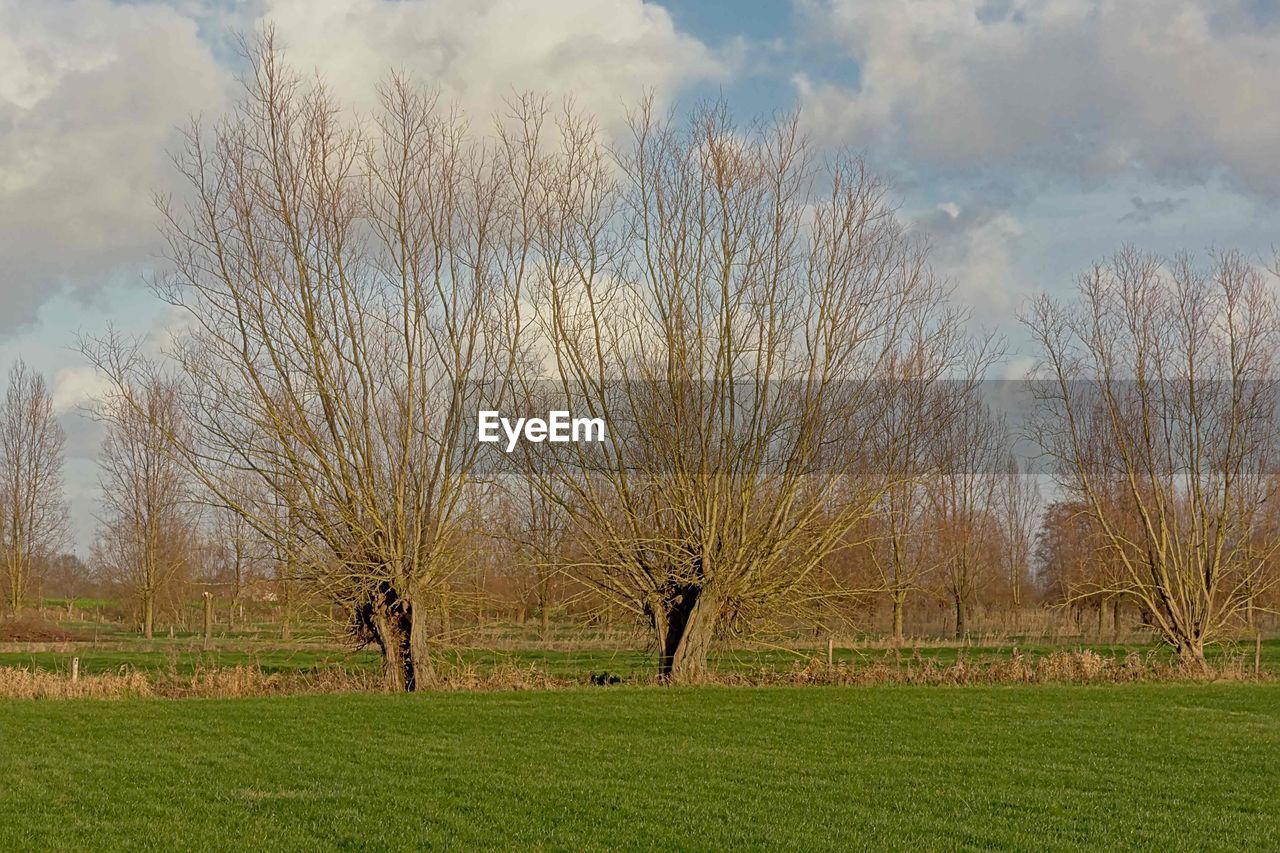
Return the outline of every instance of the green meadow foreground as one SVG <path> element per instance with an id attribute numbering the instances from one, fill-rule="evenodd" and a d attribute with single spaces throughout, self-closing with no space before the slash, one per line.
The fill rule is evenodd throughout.
<path id="1" fill-rule="evenodd" d="M 729 846 L 843 847 L 862 844 L 937 847 L 1277 849 L 1280 843 L 1280 684 L 1150 685 L 1102 687 L 963 688 L 583 689 L 548 692 L 314 696 L 231 700 L 0 701 L 0 848 L 283 848 L 473 846 L 722 848 Z"/>

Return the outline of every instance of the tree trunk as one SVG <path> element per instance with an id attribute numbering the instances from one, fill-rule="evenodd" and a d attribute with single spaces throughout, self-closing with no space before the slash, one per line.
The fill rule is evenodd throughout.
<path id="1" fill-rule="evenodd" d="M 1187 639 L 1177 642 L 1177 648 L 1180 665 L 1189 673 L 1197 675 L 1209 675 L 1212 671 L 1205 658 L 1203 641 L 1196 639 Z"/>
<path id="2" fill-rule="evenodd" d="M 410 602 L 408 606 L 410 611 L 408 644 L 409 654 L 407 680 L 411 680 L 406 689 L 413 690 L 426 688 L 436 685 L 436 676 L 429 652 L 428 610 L 427 606 Z"/>
<path id="3" fill-rule="evenodd" d="M 894 592 L 892 598 L 892 626 L 893 638 L 899 642 L 903 640 L 904 636 L 904 615 L 905 591 L 900 590 Z"/>
<path id="4" fill-rule="evenodd" d="M 143 620 L 143 637 L 148 640 L 153 639 L 154 633 L 154 597 L 150 592 L 144 590 L 142 598 Z"/>
<path id="5" fill-rule="evenodd" d="M 718 615 L 718 602 L 705 594 L 701 594 L 687 620 L 681 641 L 676 649 L 670 676 L 674 683 L 688 684 L 701 683 L 709 676 L 708 657 L 712 643 Z"/>
<path id="6" fill-rule="evenodd" d="M 381 607 L 372 607 L 370 615 L 370 621 L 382 653 L 384 678 L 384 687 L 389 692 L 404 692 L 411 689 L 411 685 L 406 668 L 405 639 L 396 624 L 396 620 Z"/>
<path id="7" fill-rule="evenodd" d="M 212 647 L 213 617 L 213 594 L 205 590 L 203 594 L 204 611 L 202 647 L 204 651 L 209 651 Z"/>
<path id="8" fill-rule="evenodd" d="M 376 644 L 382 652 L 385 688 L 391 692 L 409 692 L 436 684 L 436 677 L 429 653 L 428 608 L 424 605 L 415 607 L 409 598 L 402 595 L 384 581 L 378 593 L 355 608 L 355 632 L 357 637 Z"/>
<path id="9" fill-rule="evenodd" d="M 11 556 L 7 564 L 9 585 L 7 609 L 11 616 L 16 616 L 21 607 L 23 592 L 22 573 L 23 569 L 16 556 Z"/>
<path id="10" fill-rule="evenodd" d="M 286 561 L 285 568 L 286 577 L 280 579 L 278 584 L 282 623 L 281 628 L 281 641 L 290 641 L 292 634 L 291 620 L 293 608 L 293 593 L 292 580 L 293 576 L 292 565 L 292 558 Z"/>
<path id="11" fill-rule="evenodd" d="M 541 638 L 544 642 L 549 636 L 549 585 L 548 580 L 545 575 L 539 578 L 539 594 L 540 628 Z"/>
<path id="12" fill-rule="evenodd" d="M 708 675 L 707 661 L 719 613 L 719 603 L 715 596 L 707 594 L 704 588 L 694 585 L 678 585 L 664 595 L 656 613 L 651 607 L 651 616 L 657 636 L 659 652 L 658 675 L 661 680 L 679 684 L 695 684 L 705 681 Z"/>
<path id="13" fill-rule="evenodd" d="M 966 631 L 966 609 L 963 596 L 955 595 L 954 598 L 956 621 L 955 639 L 964 639 Z"/>

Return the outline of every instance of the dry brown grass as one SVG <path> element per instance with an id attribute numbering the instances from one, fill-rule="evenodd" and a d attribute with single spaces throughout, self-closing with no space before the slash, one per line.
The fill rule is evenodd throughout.
<path id="1" fill-rule="evenodd" d="M 73 680 L 69 674 L 17 667 L 0 667 L 0 699 L 73 699 L 77 698 L 120 699 L 146 697 L 169 698 L 236 698 L 254 696 L 323 693 L 365 692 L 378 690 L 381 683 L 366 673 L 354 673 L 336 668 L 316 672 L 266 673 L 257 667 L 237 666 L 233 667 L 200 669 L 188 678 L 165 675 L 150 676 L 137 670 L 85 675 Z"/>
<path id="2" fill-rule="evenodd" d="M 1060 651 L 1038 658 L 1016 652 L 1010 657 L 994 656 L 945 664 L 916 654 L 885 654 L 882 658 L 830 665 L 816 657 L 784 670 L 767 668 L 715 675 L 713 683 L 731 686 L 863 686 L 896 684 L 944 686 L 1066 684 L 1114 684 L 1147 681 L 1258 681 L 1245 657 L 1230 657 L 1217 663 L 1209 673 L 1189 671 L 1149 653 L 1131 652 L 1123 658 L 1106 657 L 1089 650 Z M 169 673 L 150 676 L 138 671 L 84 675 L 73 681 L 69 674 L 0 666 L 0 699 L 244 698 L 257 696 L 381 692 L 386 690 L 380 674 L 334 667 L 310 671 L 267 673 L 256 666 L 198 668 L 190 677 Z M 585 685 L 583 681 L 558 678 L 534 666 L 503 663 L 496 666 L 454 665 L 440 669 L 435 690 L 489 692 L 561 689 Z M 645 679 L 637 683 L 652 684 L 656 681 Z"/>
<path id="3" fill-rule="evenodd" d="M 381 679 L 365 671 L 349 671 L 339 667 L 331 667 L 313 671 L 279 672 L 268 673 L 256 666 L 199 667 L 190 678 L 168 675 L 157 682 L 157 695 L 175 698 L 238 698 L 275 695 L 327 694 L 361 692 L 377 692 L 382 688 Z"/>
<path id="4" fill-rule="evenodd" d="M 1188 669 L 1165 661 L 1155 651 L 1144 654 L 1132 651 L 1122 658 L 1107 657 L 1090 650 L 1069 650 L 1035 658 L 1015 651 L 1010 657 L 991 656 L 970 661 L 963 656 L 953 664 L 946 664 L 915 654 L 909 656 L 897 654 L 855 664 L 841 663 L 830 665 L 817 658 L 798 663 L 789 670 L 764 669 L 727 675 L 717 679 L 720 683 L 751 686 L 768 685 L 838 685 L 861 686 L 892 684 L 917 685 L 955 685 L 1113 684 L 1143 681 L 1241 681 L 1258 679 L 1243 657 L 1224 659 L 1206 672 Z"/>
<path id="5" fill-rule="evenodd" d="M 440 673 L 439 688 L 452 691 L 495 691 L 549 690 L 573 686 L 579 682 L 557 678 L 532 665 L 525 666 L 509 663 L 501 663 L 491 667 L 478 667 L 472 664 L 460 664 L 449 668 Z"/>
<path id="6" fill-rule="evenodd" d="M 0 667 L 0 699 L 71 699 L 76 698 L 119 699 L 155 696 L 151 683 L 144 674 L 134 671 L 123 673 L 107 673 L 81 677 L 73 681 L 69 675 L 42 670 L 10 667 Z"/>
<path id="7" fill-rule="evenodd" d="M 153 675 L 134 670 L 81 676 L 73 681 L 70 674 L 16 667 L 0 667 L 0 699 L 74 699 L 79 698 L 118 699 L 144 697 L 167 698 L 239 698 L 259 696 L 382 692 L 385 688 L 380 674 L 364 671 L 351 671 L 338 667 L 309 671 L 269 673 L 252 666 L 198 668 L 191 676 L 179 676 L 172 672 Z M 454 691 L 548 690 L 572 686 L 574 682 L 555 678 L 535 667 L 503 664 L 496 667 L 456 666 L 442 670 L 436 689 Z"/>

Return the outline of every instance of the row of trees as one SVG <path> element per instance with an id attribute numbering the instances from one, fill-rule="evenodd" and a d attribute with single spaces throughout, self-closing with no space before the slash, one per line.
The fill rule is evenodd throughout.
<path id="1" fill-rule="evenodd" d="M 406 80 L 393 77 L 383 91 L 383 111 L 364 127 L 348 124 L 326 90 L 287 71 L 269 44 L 256 53 L 239 112 L 210 131 L 194 126 L 178 161 L 190 184 L 192 202 L 163 208 L 174 273 L 159 289 L 191 319 L 170 363 L 153 363 L 116 337 L 85 348 L 115 386 L 108 410 L 148 419 L 149 388 L 173 388 L 182 421 L 160 427 L 174 453 L 210 494 L 296 558 L 309 583 L 351 610 L 356 635 L 381 647 L 390 685 L 407 690 L 432 680 L 428 625 L 464 555 L 484 506 L 505 491 L 563 522 L 573 577 L 651 624 L 664 677 L 699 681 L 714 636 L 760 619 L 830 604 L 842 594 L 829 565 L 900 473 L 883 468 L 876 455 L 898 452 L 887 419 L 900 392 L 956 373 L 975 377 L 990 353 L 969 343 L 922 248 L 896 219 L 881 184 L 854 158 L 821 164 L 792 119 L 741 129 L 717 106 L 681 126 L 644 104 L 632 115 L 630 144 L 611 148 L 589 118 L 568 109 L 554 118 L 537 98 L 519 98 L 491 136 L 479 137 Z M 478 409 L 529 410 L 549 397 L 609 424 L 613 439 L 603 448 L 570 444 L 493 471 L 473 433 Z M 947 421 L 964 396 L 944 395 L 926 415 Z"/>
<path id="2" fill-rule="evenodd" d="M 146 597 L 189 549 L 190 507 L 204 501 L 269 551 L 306 590 L 343 607 L 357 639 L 381 648 L 389 687 L 408 690 L 432 682 L 431 640 L 463 567 L 474 565 L 497 534 L 545 595 L 558 575 L 650 626 L 663 677 L 698 682 L 715 638 L 799 618 L 822 619 L 861 596 L 887 596 L 898 634 L 907 597 L 927 586 L 947 591 L 961 634 L 983 577 L 997 570 L 1015 603 L 1023 594 L 1038 504 L 1034 482 L 1010 454 L 1010 429 L 984 401 L 978 383 L 1000 351 L 989 337 L 974 337 L 878 181 L 856 157 L 822 157 L 789 118 L 741 126 L 718 104 L 679 122 L 645 102 L 630 114 L 628 138 L 611 144 L 589 116 L 520 96 L 485 135 L 405 78 L 391 77 L 375 117 L 352 123 L 324 87 L 285 68 L 269 37 L 248 55 L 252 67 L 236 112 L 211 127 L 193 125 L 175 159 L 190 188 L 185 201 L 160 203 L 172 272 L 157 290 L 186 317 L 173 351 L 156 360 L 116 334 L 82 344 L 113 388 L 96 411 L 111 431 L 104 450 L 105 526 L 96 559 L 136 572 Z M 1188 661 L 1203 663 L 1204 645 L 1233 628 L 1273 577 L 1267 505 L 1273 444 L 1275 295 L 1265 272 L 1230 254 L 1208 268 L 1126 252 L 1083 277 L 1075 303 L 1036 302 L 1026 320 L 1044 358 L 1032 431 L 1104 574 L 1067 592 L 1129 597 Z M 475 441 L 479 409 L 535 414 L 554 407 L 607 422 L 606 444 L 525 444 L 509 456 Z"/>
<path id="3" fill-rule="evenodd" d="M 234 611 L 251 580 L 270 578 L 282 592 L 289 586 L 287 574 L 267 542 L 255 534 L 238 514 L 212 506 L 197 481 L 173 453 L 173 441 L 183 427 L 173 386 L 148 386 L 132 399 L 139 409 L 106 399 L 87 413 L 108 424 L 99 459 L 99 527 L 88 565 L 64 552 L 68 538 L 68 509 L 63 493 L 64 435 L 46 378 L 19 360 L 11 366 L 0 407 L 0 560 L 4 610 L 11 615 L 33 601 L 36 591 L 54 588 L 70 596 L 94 590 L 121 593 L 136 606 L 139 625 L 145 637 L 152 637 L 158 607 L 177 612 L 195 587 L 226 588 Z"/>

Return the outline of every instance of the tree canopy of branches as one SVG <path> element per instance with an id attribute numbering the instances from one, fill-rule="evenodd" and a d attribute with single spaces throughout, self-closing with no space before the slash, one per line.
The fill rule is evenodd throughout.
<path id="1" fill-rule="evenodd" d="M 940 445 L 944 468 L 929 490 L 934 526 L 933 548 L 938 555 L 941 587 L 955 609 L 955 637 L 964 638 L 967 628 L 967 618 L 981 587 L 990 581 L 990 568 L 996 563 L 999 544 L 998 506 L 999 466 L 1008 446 L 1007 427 L 975 392 L 963 396 L 959 413 L 942 431 Z"/>
<path id="2" fill-rule="evenodd" d="M 260 576 L 272 550 L 273 540 L 264 538 L 243 513 L 227 505 L 216 505 L 211 512 L 210 548 L 212 560 L 210 581 L 226 588 L 229 601 L 229 622 L 233 626 L 243 608 L 243 601 L 248 581 Z M 253 485 L 249 478 L 244 478 L 245 482 L 240 494 Z"/>
<path id="3" fill-rule="evenodd" d="M 94 415 L 108 427 L 99 459 L 101 496 L 100 529 L 92 551 L 97 571 L 126 589 L 136 604 L 144 638 L 153 638 L 158 603 L 181 592 L 175 585 L 188 574 L 193 560 L 200 551 L 198 510 L 191 476 L 173 450 L 173 442 L 189 440 L 174 384 L 150 381 L 99 401 Z"/>
<path id="4" fill-rule="evenodd" d="M 169 369 L 191 435 L 175 447 L 220 505 L 230 506 L 283 546 L 311 586 L 350 608 L 355 636 L 382 649 L 388 686 L 406 690 L 433 680 L 425 619 L 449 574 L 475 449 L 472 431 L 477 408 L 510 371 L 516 348 L 510 329 L 518 316 L 531 213 L 524 204 L 529 178 L 523 150 L 471 135 L 460 115 L 438 108 L 434 96 L 395 76 L 381 90 L 382 109 L 366 123 L 350 121 L 322 82 L 305 79 L 285 67 L 270 35 L 246 48 L 250 66 L 236 111 L 212 128 L 193 126 L 175 160 L 190 189 L 188 203 L 161 202 L 172 273 L 158 289 L 186 317 L 167 367 L 150 365 L 119 338 L 89 345 L 89 355 L 123 391 L 131 374 Z M 245 489 L 245 475 L 261 488 Z"/>
<path id="5" fill-rule="evenodd" d="M 1022 594 L 1031 581 L 1031 558 L 1042 508 L 1042 496 L 1032 464 L 1021 462 L 1011 450 L 1007 455 L 997 491 L 997 515 L 1004 542 L 1004 568 L 1012 606 L 1016 609 L 1022 605 Z"/>
<path id="6" fill-rule="evenodd" d="M 1263 572 L 1276 545 L 1274 536 L 1257 536 L 1271 487 L 1276 447 L 1276 353 L 1280 338 L 1275 291 L 1265 274 L 1237 254 L 1220 254 L 1206 270 L 1187 257 L 1166 261 L 1134 250 L 1125 250 L 1080 277 L 1077 302 L 1066 306 L 1041 297 L 1026 321 L 1045 358 L 1035 427 L 1040 443 L 1057 467 L 1063 488 L 1087 516 L 1087 527 L 1106 549 L 1112 572 L 1075 590 L 1076 595 L 1119 594 L 1136 601 L 1186 662 L 1203 667 L 1205 646 L 1241 622 L 1250 597 L 1264 583 Z"/>
<path id="7" fill-rule="evenodd" d="M 9 371 L 7 388 L 0 404 L 0 560 L 4 573 L 4 602 L 9 612 L 17 612 L 29 594 L 34 566 L 43 558 L 52 557 L 66 538 L 67 509 L 63 499 L 62 472 L 65 435 L 54 414 L 52 398 L 43 376 L 30 370 L 23 361 L 17 361 Z"/>
<path id="8" fill-rule="evenodd" d="M 886 594 L 892 607 L 891 630 L 895 640 L 903 639 L 905 607 L 908 595 L 930 583 L 947 563 L 947 553 L 940 546 L 946 503 L 941 500 L 942 491 L 957 484 L 954 478 L 972 468 L 973 460 L 962 455 L 973 447 L 954 436 L 971 408 L 978 405 L 978 380 L 995 353 L 990 340 L 975 343 L 957 325 L 943 326 L 905 358 L 892 360 L 884 372 L 893 380 L 885 389 L 892 391 L 881 428 L 873 436 L 869 454 L 895 476 L 885 487 L 875 506 L 863 547 L 878 579 L 878 591 Z M 940 380 L 940 372 L 951 368 L 953 376 Z M 991 447 L 976 445 L 988 454 Z"/>
<path id="9" fill-rule="evenodd" d="M 569 114 L 558 127 L 559 146 L 540 169 L 546 213 L 539 220 L 534 318 L 548 353 L 546 377 L 562 383 L 569 410 L 603 418 L 611 432 L 606 450 L 580 443 L 540 454 L 535 467 L 544 489 L 570 515 L 585 556 L 567 570 L 652 624 L 661 677 L 689 683 L 705 677 L 708 649 L 714 637 L 762 617 L 774 619 L 838 593 L 824 567 L 893 477 L 868 451 L 882 434 L 895 379 L 890 363 L 950 337 L 960 318 L 945 309 L 946 286 L 932 275 L 923 248 L 908 238 L 887 198 L 885 186 L 855 157 L 820 163 L 792 117 L 743 128 L 717 103 L 697 111 L 687 123 L 661 117 L 645 103 L 633 113 L 628 144 L 608 149 L 590 122 Z M 945 373 L 945 359 L 929 358 L 923 382 Z"/>

